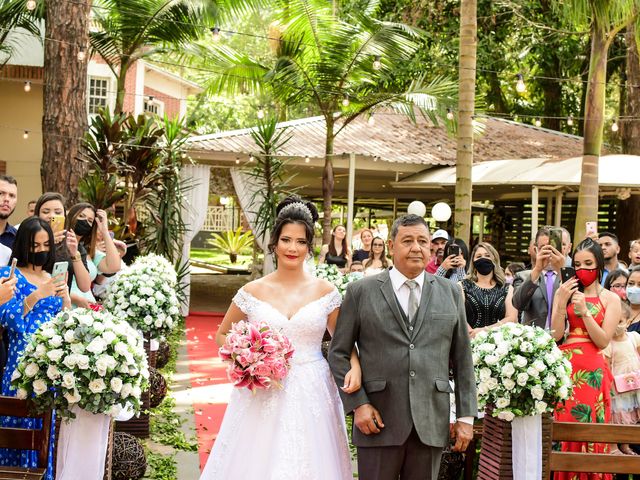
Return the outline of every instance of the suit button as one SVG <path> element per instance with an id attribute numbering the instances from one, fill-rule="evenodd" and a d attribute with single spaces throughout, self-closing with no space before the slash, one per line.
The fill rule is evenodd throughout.
<path id="1" fill-rule="evenodd" d="M 414 327 L 413 326 L 409 326 L 409 331 L 413 331 Z"/>
<path id="2" fill-rule="evenodd" d="M 411 370 L 409 373 L 410 377 L 415 377 L 416 374 L 415 371 Z"/>
<path id="3" fill-rule="evenodd" d="M 409 347 L 412 351 L 415 347 L 414 344 L 410 344 Z"/>

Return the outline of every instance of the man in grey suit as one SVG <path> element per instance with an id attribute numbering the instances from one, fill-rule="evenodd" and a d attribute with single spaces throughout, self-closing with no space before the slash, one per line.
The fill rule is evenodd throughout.
<path id="1" fill-rule="evenodd" d="M 473 436 L 473 417 L 477 415 L 476 386 L 463 299 L 458 288 L 446 279 L 427 274 L 425 268 L 430 256 L 430 232 L 423 218 L 415 215 L 405 215 L 394 222 L 389 243 L 394 265 L 392 269 L 350 284 L 340 311 L 329 354 L 329 362 L 337 384 L 341 386 L 350 367 L 349 360 L 353 347 L 357 345 L 362 370 L 363 388 L 351 394 L 341 393 L 345 411 L 354 413 L 353 441 L 358 448 L 358 476 L 364 480 L 425 480 L 437 478 L 442 450 L 449 442 L 450 393 L 449 368 L 454 371 L 457 420 L 450 433 L 455 439 L 454 451 L 464 451 Z"/>
<path id="2" fill-rule="evenodd" d="M 554 295 L 560 283 L 560 269 L 565 266 L 566 256 L 549 244 L 550 230 L 545 227 L 538 230 L 535 239 L 535 246 L 536 260 L 531 269 L 516 273 L 513 283 L 514 292 L 512 301 L 515 308 L 522 313 L 522 323 L 548 329 L 550 324 L 550 314 Z"/>

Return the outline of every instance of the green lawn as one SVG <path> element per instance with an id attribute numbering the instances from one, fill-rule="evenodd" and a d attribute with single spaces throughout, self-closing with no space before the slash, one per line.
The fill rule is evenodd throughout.
<path id="1" fill-rule="evenodd" d="M 195 260 L 222 266 L 233 266 L 237 267 L 249 265 L 251 262 L 252 258 L 251 254 L 239 255 L 236 264 L 231 264 L 229 258 L 228 254 L 220 252 L 219 250 L 198 248 L 192 248 L 190 252 L 190 257 Z"/>

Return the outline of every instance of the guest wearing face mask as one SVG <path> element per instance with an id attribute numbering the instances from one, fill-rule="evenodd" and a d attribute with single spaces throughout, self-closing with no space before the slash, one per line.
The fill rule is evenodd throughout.
<path id="1" fill-rule="evenodd" d="M 36 217 L 31 217 L 21 223 L 11 254 L 18 260 L 15 275 L 17 281 L 15 294 L 13 298 L 0 307 L 0 321 L 9 334 L 9 348 L 7 365 L 3 375 L 1 394 L 7 396 L 15 396 L 16 392 L 11 386 L 11 378 L 16 368 L 18 360 L 25 348 L 31 335 L 44 323 L 50 320 L 64 308 L 70 308 L 70 300 L 64 274 L 54 278 L 50 276 L 55 257 L 54 237 L 48 222 Z M 0 449 L 0 465 L 5 466 L 35 467 L 39 464 L 37 451 L 23 451 Z M 30 418 L 1 417 L 2 425 L 6 427 L 33 429 L 42 428 L 42 420 Z M 46 479 L 53 479 L 53 463 L 54 455 L 50 452 Z M 49 450 L 53 451 L 55 421 L 53 421 Z M 0 270 L 0 276 L 4 277 L 8 276 L 10 267 L 5 267 Z"/>
<path id="2" fill-rule="evenodd" d="M 601 350 L 609 345 L 622 315 L 620 297 L 599 285 L 605 266 L 604 254 L 599 244 L 590 238 L 586 238 L 576 248 L 573 259 L 576 276 L 562 283 L 558 289 L 554 299 L 551 322 L 551 331 L 557 342 L 565 337 L 566 326 L 568 322 L 568 334 L 563 344 L 559 347 L 571 362 L 574 388 L 572 397 L 556 407 L 555 420 L 560 422 L 607 423 L 611 422 L 611 397 L 612 377 Z M 560 441 L 561 452 L 583 452 L 588 448 L 590 453 L 609 453 L 610 445 L 605 443 L 593 443 Z M 553 480 L 567 480 L 578 478 L 579 474 L 572 472 L 556 472 Z M 591 478 L 606 478 L 595 473 Z M 580 284 L 584 291 L 579 291 Z"/>
<path id="3" fill-rule="evenodd" d="M 517 273 L 525 270 L 524 264 L 520 262 L 513 262 L 508 264 L 505 270 L 505 280 L 507 284 L 512 285 L 514 280 L 514 278 Z"/>
<path id="4" fill-rule="evenodd" d="M 618 269 L 612 271 L 607 277 L 604 283 L 604 288 L 613 292 L 617 294 L 623 301 L 627 302 L 626 288 L 629 274 L 626 270 Z"/>
<path id="5" fill-rule="evenodd" d="M 89 203 L 80 203 L 75 205 L 69 210 L 65 227 L 69 230 L 73 230 L 78 239 L 81 254 L 85 257 L 91 281 L 95 280 L 98 273 L 112 274 L 120 270 L 121 266 L 120 255 L 113 241 L 109 235 L 106 214 L 103 210 L 97 210 Z M 71 299 L 74 306 L 86 308 L 95 308 L 96 300 L 92 292 L 82 292 L 74 282 L 71 289 Z M 101 244 L 105 246 L 103 251 L 97 248 L 98 233 L 100 233 Z"/>
<path id="6" fill-rule="evenodd" d="M 634 267 L 630 272 L 626 287 L 626 293 L 627 299 L 631 308 L 631 319 L 630 324 L 627 329 L 630 332 L 640 332 L 640 267 Z"/>
<path id="7" fill-rule="evenodd" d="M 472 338 L 479 332 L 509 322 L 517 322 L 517 310 L 513 307 L 512 300 L 513 290 L 512 286 L 506 284 L 504 272 L 500 266 L 499 254 L 489 243 L 479 242 L 474 249 L 471 256 L 472 262 L 470 266 L 468 277 L 460 283 L 465 301 L 466 316 L 469 327 L 469 333 Z"/>

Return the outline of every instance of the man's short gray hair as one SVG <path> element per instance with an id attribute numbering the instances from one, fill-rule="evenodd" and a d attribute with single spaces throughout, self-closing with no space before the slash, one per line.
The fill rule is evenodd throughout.
<path id="1" fill-rule="evenodd" d="M 429 233 L 429 227 L 423 217 L 413 214 L 407 214 L 397 218 L 393 223 L 390 236 L 391 240 L 395 240 L 399 229 L 402 225 L 404 227 L 418 225 L 424 225 Z"/>

